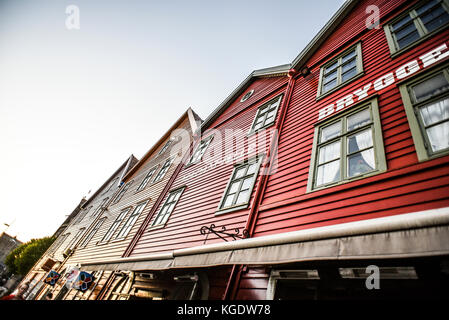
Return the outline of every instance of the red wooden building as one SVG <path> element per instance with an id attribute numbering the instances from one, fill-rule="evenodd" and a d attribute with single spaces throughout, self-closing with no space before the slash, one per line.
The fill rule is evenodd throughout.
<path id="1" fill-rule="evenodd" d="M 154 201 L 122 256 L 114 259 L 93 257 L 81 264 L 84 270 L 103 270 L 115 272 L 101 294 L 101 298 L 238 299 L 306 299 L 442 297 L 449 282 L 449 99 L 449 6 L 446 0 L 414 1 L 348 0 L 291 64 L 255 71 L 204 121 L 191 151 L 176 168 L 164 191 Z"/>
<path id="2" fill-rule="evenodd" d="M 311 42 L 290 65 L 253 72 L 204 123 L 202 136 L 166 194 L 153 208 L 122 259 L 106 265 L 97 260 L 96 268 L 130 269 L 147 278 L 154 296 L 165 297 L 164 292 L 176 291 L 176 280 L 182 279 L 189 282 L 188 291 L 191 296 L 213 299 L 366 298 L 420 296 L 441 296 L 448 281 L 449 223 L 449 107 L 448 40 L 449 10 L 447 1 L 347 1 Z M 378 274 L 383 290 L 369 290 L 366 280 L 371 276 L 375 288 Z M 227 128 L 233 131 L 234 139 L 222 139 Z M 228 161 L 216 161 L 222 154 Z M 266 142 L 253 144 L 258 138 Z"/>

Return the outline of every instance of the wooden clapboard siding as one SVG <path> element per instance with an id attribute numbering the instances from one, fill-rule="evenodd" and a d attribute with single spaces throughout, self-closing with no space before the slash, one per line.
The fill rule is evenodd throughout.
<path id="1" fill-rule="evenodd" d="M 239 285 L 238 290 L 236 294 L 236 300 L 266 300 L 266 291 L 268 286 L 269 276 L 264 268 L 260 268 L 252 267 L 254 268 L 249 268 L 245 271 L 242 274 Z"/>
<path id="2" fill-rule="evenodd" d="M 92 215 L 106 197 L 110 199 L 114 195 L 118 188 L 118 179 L 126 173 L 137 161 L 136 157 L 132 156 L 117 169 L 89 199 L 82 204 L 81 210 L 74 216 L 63 230 L 57 237 L 55 241 L 42 256 L 25 278 L 26 279 L 30 278 L 33 274 L 42 272 L 41 266 L 50 258 L 58 262 L 52 268 L 61 273 L 66 269 L 66 265 L 63 263 L 65 259 L 63 254 L 67 248 L 72 247 L 73 250 L 84 235 L 79 236 L 77 241 L 74 239 L 80 229 L 84 228 L 85 232 L 90 228 L 97 218 Z M 48 286 L 44 285 L 34 299 L 40 299 L 43 293 L 47 291 Z M 87 214 L 84 214 L 86 209 L 92 207 Z M 60 291 L 57 288 L 54 292 L 54 296 Z M 113 181 L 117 182 L 110 188 L 108 188 L 112 185 Z M 127 165 L 129 161 L 129 167 Z"/>
<path id="3" fill-rule="evenodd" d="M 83 206 L 84 210 L 80 211 L 77 217 L 72 220 L 70 224 L 62 234 L 63 235 L 70 233 L 70 236 L 68 236 L 55 252 L 54 256 L 57 260 L 62 261 L 64 260 L 63 253 L 67 249 L 69 244 L 72 244 L 72 249 L 75 249 L 76 245 L 88 234 L 90 229 L 101 215 L 101 211 L 96 213 L 97 210 L 105 199 L 112 199 L 119 189 L 119 180 L 133 165 L 137 163 L 137 159 L 132 155 L 130 162 L 127 168 L 127 160 L 122 165 L 104 184 Z M 84 228 L 84 232 L 74 244 L 73 241 L 79 230 Z M 85 215 L 84 211 L 91 207 L 91 208 Z M 112 182 L 114 185 L 110 188 Z"/>
<path id="4" fill-rule="evenodd" d="M 78 248 L 74 255 L 69 259 L 68 263 L 86 263 L 93 260 L 119 258 L 123 255 L 130 242 L 135 235 L 140 226 L 149 212 L 175 170 L 184 153 L 188 151 L 188 141 L 172 144 L 168 150 L 159 156 L 158 154 L 160 150 L 170 138 L 169 133 L 150 154 L 147 154 L 145 159 L 137 164 L 138 168 L 133 168 L 130 175 L 124 180 L 124 185 L 132 180 L 132 183 L 119 202 L 115 204 L 111 204 L 101 218 L 105 218 L 104 222 L 92 239 L 85 248 Z M 113 238 L 109 241 L 105 243 L 100 242 L 122 210 L 126 208 L 132 208 L 114 233 L 117 234 L 136 205 L 148 199 L 148 202 L 131 229 L 127 236 L 123 239 L 118 240 Z M 162 180 L 152 184 L 152 180 L 162 166 L 165 161 L 175 155 L 175 160 L 172 164 Z M 149 171 L 155 166 L 159 167 L 144 190 L 135 192 Z M 186 113 L 174 129 L 185 129 L 191 136 L 192 130 L 188 117 Z"/>
<path id="5" fill-rule="evenodd" d="M 249 209 L 244 209 L 219 215 L 215 215 L 222 197 L 234 168 L 234 164 L 249 158 L 258 153 L 266 153 L 273 133 L 274 125 L 267 130 L 246 139 L 259 106 L 285 92 L 287 80 L 286 76 L 272 77 L 255 79 L 242 94 L 234 99 L 229 106 L 203 133 L 203 138 L 207 138 L 210 134 L 215 134 L 201 162 L 183 167 L 169 190 L 174 190 L 180 187 L 186 187 L 164 228 L 152 229 L 151 224 L 168 194 L 166 194 L 161 204 L 157 209 L 148 226 L 133 248 L 130 256 L 165 252 L 177 249 L 202 245 L 206 237 L 200 233 L 201 227 L 213 224 L 220 228 L 224 226 L 229 230 L 244 227 L 247 221 Z M 223 156 L 223 152 L 215 152 L 213 156 L 207 156 L 211 150 L 219 150 L 221 145 L 226 155 L 243 150 L 247 151 L 247 146 L 260 139 L 261 135 L 265 135 L 266 146 L 238 160 L 210 168 L 209 164 L 213 163 Z M 237 147 L 232 148 L 232 143 L 226 140 L 226 130 L 233 130 Z M 244 94 L 252 89 L 256 90 L 252 97 L 243 103 L 239 101 Z M 212 234 L 207 237 L 207 243 L 224 241 Z M 249 202 L 253 203 L 254 189 Z M 222 143 L 220 136 L 227 142 Z M 260 180 L 260 175 L 256 183 Z"/>
<path id="6" fill-rule="evenodd" d="M 230 276 L 231 268 L 226 266 L 226 267 L 211 268 L 207 270 L 207 273 L 209 281 L 209 300 L 220 300 L 222 299 Z"/>
<path id="7" fill-rule="evenodd" d="M 370 0 L 360 2 L 337 29 L 310 59 L 307 63 L 312 74 L 305 78 L 300 77 L 296 81 L 292 99 L 287 111 L 284 127 L 280 135 L 278 158 L 274 174 L 270 176 L 259 212 L 255 236 L 271 234 L 358 220 L 449 206 L 449 156 L 442 157 L 419 163 L 397 82 L 373 95 L 372 85 L 368 92 L 372 98 L 377 95 L 387 167 L 386 172 L 363 179 L 313 192 L 306 193 L 312 149 L 314 126 L 317 122 L 319 110 L 386 74 L 395 71 L 404 64 L 418 58 L 432 49 L 444 43 L 449 45 L 447 28 L 420 44 L 391 59 L 384 28 L 368 30 L 364 25 L 367 15 L 362 12 L 370 4 L 376 4 L 380 9 L 382 25 L 416 2 Z M 364 75 L 360 78 L 351 82 L 322 99 L 316 100 L 316 96 L 321 65 L 361 40 Z"/>

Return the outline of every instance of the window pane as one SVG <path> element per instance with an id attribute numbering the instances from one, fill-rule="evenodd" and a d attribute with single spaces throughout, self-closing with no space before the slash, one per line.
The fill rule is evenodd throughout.
<path id="1" fill-rule="evenodd" d="M 349 70 L 355 67 L 356 67 L 356 62 L 355 58 L 353 59 L 347 63 L 342 66 L 342 73 L 344 73 Z"/>
<path id="2" fill-rule="evenodd" d="M 348 153 L 353 153 L 367 148 L 372 146 L 373 145 L 372 138 L 372 133 L 370 128 L 369 130 L 363 131 L 352 136 L 348 137 Z"/>
<path id="3" fill-rule="evenodd" d="M 427 129 L 426 129 L 432 149 L 433 152 L 442 151 L 440 150 L 448 149 L 449 147 L 449 121 L 447 121 L 442 123 Z"/>
<path id="4" fill-rule="evenodd" d="M 336 159 L 340 157 L 340 145 L 341 145 L 340 141 L 337 141 L 337 142 L 330 144 L 320 148 L 319 153 L 319 164 L 320 164 Z"/>
<path id="5" fill-rule="evenodd" d="M 429 18 L 429 21 L 424 23 L 425 27 L 427 28 L 428 32 L 431 32 L 437 29 L 441 26 L 445 25 L 449 23 L 449 15 L 445 12 L 444 11 L 441 15 L 431 20 Z M 428 16 L 432 16 L 430 13 Z M 442 9 L 441 9 L 442 11 L 444 10 Z"/>
<path id="6" fill-rule="evenodd" d="M 341 122 L 339 121 L 322 129 L 321 132 L 321 139 L 320 141 L 321 143 L 332 139 L 340 135 L 341 133 Z"/>
<path id="7" fill-rule="evenodd" d="M 347 72 L 343 73 L 342 76 L 342 82 L 344 82 L 350 79 L 356 75 L 357 73 L 357 68 L 355 67 L 353 68 Z"/>
<path id="8" fill-rule="evenodd" d="M 335 79 L 336 79 L 337 75 L 337 70 L 334 71 L 330 73 L 325 74 L 324 77 L 324 83 L 327 83 Z"/>
<path id="9" fill-rule="evenodd" d="M 239 168 L 236 173 L 235 175 L 235 179 L 240 178 L 244 176 L 246 171 L 246 167 L 241 167 L 243 168 Z"/>
<path id="10" fill-rule="evenodd" d="M 276 112 L 275 108 L 273 111 L 272 109 L 269 113 L 268 111 L 267 118 L 267 119 L 271 117 L 274 117 Z"/>
<path id="11" fill-rule="evenodd" d="M 246 203 L 248 199 L 249 195 L 249 190 L 243 190 L 239 193 L 236 203 L 236 205 L 244 203 Z"/>
<path id="12" fill-rule="evenodd" d="M 249 178 L 244 179 L 243 183 L 241 188 L 242 190 L 249 189 L 252 184 L 253 180 L 254 181 L 253 177 Z"/>
<path id="13" fill-rule="evenodd" d="M 449 98 L 430 104 L 420 108 L 420 112 L 423 122 L 426 127 L 430 125 L 438 122 L 445 119 L 449 119 Z"/>
<path id="14" fill-rule="evenodd" d="M 431 8 L 438 4 L 438 1 L 436 0 L 433 0 L 429 1 L 425 4 L 417 9 L 416 10 L 417 14 L 420 15 L 430 8 Z"/>
<path id="15" fill-rule="evenodd" d="M 317 186 L 318 186 L 329 183 L 339 181 L 340 179 L 340 160 L 338 160 L 318 167 L 317 174 L 316 182 Z"/>
<path id="16" fill-rule="evenodd" d="M 234 194 L 230 195 L 229 194 L 226 198 L 225 203 L 224 201 L 223 207 L 228 207 L 232 205 L 232 202 L 234 198 Z"/>
<path id="17" fill-rule="evenodd" d="M 238 187 L 240 183 L 240 181 L 235 181 L 237 182 L 233 182 L 230 187 L 229 190 L 229 194 L 234 194 L 238 189 Z"/>
<path id="18" fill-rule="evenodd" d="M 348 157 L 348 176 L 351 177 L 355 176 L 374 170 L 375 166 L 374 150 L 372 148 L 362 152 L 352 155 Z"/>
<path id="19" fill-rule="evenodd" d="M 417 102 L 423 101 L 432 97 L 433 96 L 440 94 L 449 90 L 449 83 L 445 77 L 443 73 L 441 73 L 416 85 L 412 87 L 416 101 Z"/>
<path id="20" fill-rule="evenodd" d="M 336 87 L 337 83 L 337 80 L 336 79 L 328 83 L 323 86 L 323 92 L 327 92 L 328 91 L 335 87 Z"/>
<path id="21" fill-rule="evenodd" d="M 396 37 L 398 41 L 404 38 L 409 35 L 415 33 L 413 32 L 417 31 L 415 24 L 412 21 L 405 26 L 399 30 L 395 32 Z"/>
<path id="22" fill-rule="evenodd" d="M 355 49 L 348 54 L 342 57 L 342 64 L 343 64 L 349 60 L 353 58 L 354 58 L 354 62 L 355 61 L 356 51 Z"/>
<path id="23" fill-rule="evenodd" d="M 257 163 L 252 163 L 254 164 L 249 165 L 247 172 L 247 175 L 255 173 L 257 165 Z"/>
<path id="24" fill-rule="evenodd" d="M 370 112 L 368 108 L 364 110 L 359 112 L 355 114 L 348 117 L 347 120 L 347 130 L 350 131 L 361 127 L 371 122 L 370 116 Z"/>
<path id="25" fill-rule="evenodd" d="M 406 16 L 397 22 L 392 25 L 393 32 L 397 30 L 412 20 L 410 16 L 411 15 L 408 15 Z"/>
<path id="26" fill-rule="evenodd" d="M 405 37 L 399 40 L 397 40 L 399 48 L 399 49 L 403 48 L 412 43 L 418 40 L 419 40 L 420 36 L 418 32 L 419 31 L 414 31 Z"/>
<path id="27" fill-rule="evenodd" d="M 332 71 L 336 69 L 338 65 L 338 61 L 336 61 L 336 62 L 332 64 L 325 68 L 324 73 L 327 74 L 331 73 Z"/>

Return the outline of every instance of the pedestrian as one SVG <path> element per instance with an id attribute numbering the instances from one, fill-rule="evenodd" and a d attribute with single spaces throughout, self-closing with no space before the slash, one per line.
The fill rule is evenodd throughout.
<path id="1" fill-rule="evenodd" d="M 29 287 L 30 283 L 28 282 L 26 282 L 21 285 L 20 285 L 18 289 L 10 295 L 3 297 L 0 300 L 25 300 L 24 295 L 27 291 Z"/>

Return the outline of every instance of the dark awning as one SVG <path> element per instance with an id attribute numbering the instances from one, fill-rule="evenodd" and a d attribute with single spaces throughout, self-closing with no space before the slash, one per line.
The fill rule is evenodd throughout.
<path id="1" fill-rule="evenodd" d="M 185 249 L 175 250 L 169 253 L 156 255 L 124 258 L 111 261 L 100 261 L 83 264 L 83 268 L 90 270 L 158 270 L 180 268 L 193 268 L 240 264 L 249 265 L 271 265 L 305 261 L 332 260 L 371 259 L 419 257 L 449 254 L 449 208 L 440 209 L 354 222 L 332 226 L 298 231 L 276 235 L 234 241 Z"/>

